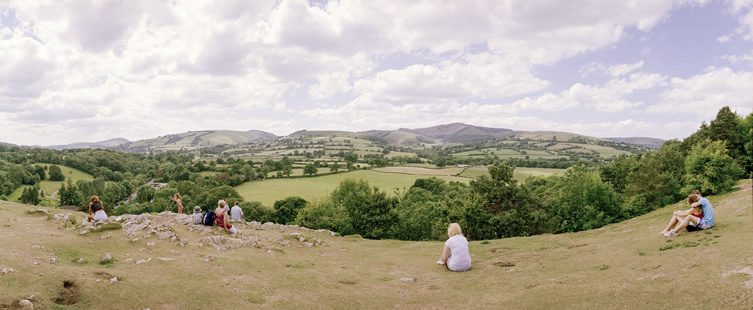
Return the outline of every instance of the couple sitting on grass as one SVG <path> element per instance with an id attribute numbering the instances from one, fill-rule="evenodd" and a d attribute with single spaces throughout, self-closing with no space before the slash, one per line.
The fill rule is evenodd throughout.
<path id="1" fill-rule="evenodd" d="M 668 224 L 661 233 L 666 237 L 672 237 L 677 235 L 680 230 L 684 228 L 690 232 L 708 229 L 714 226 L 714 211 L 713 207 L 707 198 L 701 196 L 699 190 L 695 190 L 688 196 L 687 201 L 690 206 L 690 209 L 682 211 L 674 211 L 673 215 Z"/>

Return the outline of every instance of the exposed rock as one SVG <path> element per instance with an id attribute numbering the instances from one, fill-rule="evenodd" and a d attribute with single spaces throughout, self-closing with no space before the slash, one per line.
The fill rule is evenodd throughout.
<path id="1" fill-rule="evenodd" d="M 110 284 L 114 284 L 114 283 L 118 282 L 118 278 L 117 277 L 113 277 L 109 279 Z"/>
<path id="2" fill-rule="evenodd" d="M 305 242 L 304 241 L 303 246 L 309 248 L 313 246 L 314 244 L 310 242 Z"/>
<path id="3" fill-rule="evenodd" d="M 151 242 L 147 242 L 146 245 L 149 247 L 153 247 L 157 244 L 155 242 L 149 241 Z"/>
<path id="4" fill-rule="evenodd" d="M 32 310 L 34 309 L 34 305 L 33 304 L 30 300 L 26 299 L 20 299 L 22 300 L 18 300 L 17 305 L 18 303 L 18 308 L 24 310 Z"/>
<path id="5" fill-rule="evenodd" d="M 101 257 L 100 264 L 108 264 L 113 262 L 113 257 L 111 253 L 106 253 Z"/>
<path id="6" fill-rule="evenodd" d="M 74 263 L 81 264 L 85 264 L 89 262 L 85 259 L 86 258 L 80 257 L 75 260 L 74 259 Z"/>
<path id="7" fill-rule="evenodd" d="M 159 257 L 157 258 L 161 261 L 174 261 L 175 259 L 175 258 Z"/>
<path id="8" fill-rule="evenodd" d="M 202 260 L 206 262 L 210 262 L 214 260 L 215 258 L 214 256 L 208 255 L 207 256 L 203 256 L 202 259 Z"/>
<path id="9" fill-rule="evenodd" d="M 8 267 L 0 269 L 0 273 L 5 274 L 12 273 L 16 271 L 12 268 L 6 268 Z"/>
<path id="10" fill-rule="evenodd" d="M 258 238 L 254 237 L 248 238 L 249 239 L 230 238 L 223 236 L 206 236 L 199 241 L 202 246 L 212 246 L 218 251 L 230 249 L 234 249 L 244 247 L 257 247 L 258 243 Z"/>
<path id="11" fill-rule="evenodd" d="M 135 264 L 139 265 L 147 263 L 151 261 L 153 259 L 150 257 L 147 259 L 143 259 L 137 260 Z"/>
<path id="12" fill-rule="evenodd" d="M 405 283 L 416 283 L 416 278 L 412 277 L 402 277 L 404 278 L 400 278 L 400 282 Z"/>
<path id="13" fill-rule="evenodd" d="M 58 257 L 53 254 L 53 255 L 50 256 L 49 259 L 50 264 L 56 264 L 58 261 Z"/>

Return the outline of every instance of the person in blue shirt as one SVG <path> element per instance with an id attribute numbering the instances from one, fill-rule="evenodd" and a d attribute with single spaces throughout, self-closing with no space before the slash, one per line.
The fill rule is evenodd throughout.
<path id="1" fill-rule="evenodd" d="M 691 208 L 698 208 L 703 214 L 701 218 L 694 216 L 687 216 L 672 229 L 663 234 L 668 237 L 676 236 L 681 229 L 685 228 L 689 231 L 695 231 L 708 229 L 714 226 L 715 223 L 714 218 L 714 210 L 712 205 L 708 199 L 701 196 L 699 190 L 694 190 L 691 195 L 694 195 L 697 201 L 691 204 Z"/>

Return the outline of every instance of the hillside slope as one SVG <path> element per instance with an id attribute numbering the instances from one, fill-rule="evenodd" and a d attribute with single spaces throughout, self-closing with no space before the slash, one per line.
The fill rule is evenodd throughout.
<path id="1" fill-rule="evenodd" d="M 673 307 L 696 309 L 748 309 L 753 307 L 753 263 L 751 182 L 747 179 L 736 193 L 710 198 L 717 211 L 717 227 L 706 232 L 686 233 L 668 240 L 658 234 L 673 210 L 686 207 L 680 203 L 631 220 L 588 232 L 515 238 L 470 243 L 474 269 L 465 273 L 450 273 L 434 263 L 441 250 L 442 242 L 375 241 L 349 237 L 332 237 L 328 233 L 267 225 L 241 225 L 243 240 L 257 240 L 254 247 L 213 230 L 175 223 L 176 215 L 143 216 L 153 223 L 140 231 L 141 235 L 127 236 L 128 229 L 79 235 L 78 230 L 61 230 L 56 221 L 25 213 L 31 206 L 0 202 L 0 242 L 4 245 L 0 261 L 0 304 L 9 307 L 19 299 L 30 297 L 35 307 L 53 308 L 65 281 L 73 281 L 78 290 L 77 308 L 140 309 L 238 309 L 255 308 L 286 309 L 333 308 L 442 308 L 629 309 L 663 309 Z M 114 263 L 104 266 L 98 263 L 103 253 L 112 253 Z M 242 245 L 236 250 L 216 250 L 217 246 Z M 320 238 L 322 245 L 305 244 Z M 172 232 L 180 239 L 169 242 Z"/>
<path id="2" fill-rule="evenodd" d="M 208 130 L 204 131 L 191 131 L 179 134 L 169 135 L 151 139 L 141 140 L 122 145 L 118 148 L 123 151 L 132 152 L 163 151 L 190 150 L 221 145 L 233 145 L 253 143 L 256 142 L 274 140 L 277 136 L 267 132 L 255 130 L 243 131 L 219 130 Z"/>

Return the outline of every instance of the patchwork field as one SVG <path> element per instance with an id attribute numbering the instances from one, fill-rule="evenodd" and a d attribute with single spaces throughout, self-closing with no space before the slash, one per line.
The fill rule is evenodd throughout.
<path id="1" fill-rule="evenodd" d="M 304 178 L 282 179 L 272 179 L 256 182 L 247 182 L 235 187 L 245 200 L 252 201 L 259 201 L 268 206 L 272 206 L 275 201 L 290 196 L 299 196 L 307 200 L 322 198 L 337 187 L 341 181 L 347 178 L 367 180 L 371 186 L 375 186 L 391 195 L 395 190 L 410 187 L 418 178 L 427 177 L 426 175 L 413 175 L 397 173 L 387 173 L 370 170 L 358 170 L 351 172 L 347 172 L 330 175 Z M 449 176 L 436 176 L 449 181 L 470 182 L 468 178 Z"/>
<path id="2" fill-rule="evenodd" d="M 166 223 L 178 240 L 161 239 L 143 229 L 139 238 L 130 238 L 128 228 L 80 235 L 78 229 L 64 230 L 46 216 L 27 214 L 32 206 L 0 202 L 0 242 L 4 246 L 0 260 L 0 308 L 16 308 L 21 299 L 29 300 L 36 309 L 332 309 L 442 308 L 453 309 L 656 309 L 678 308 L 699 309 L 750 309 L 753 305 L 753 251 L 749 238 L 753 234 L 750 180 L 746 180 L 737 192 L 710 199 L 716 208 L 717 226 L 709 231 L 688 233 L 669 239 L 658 235 L 672 211 L 686 207 L 682 202 L 634 219 L 585 232 L 470 242 L 473 269 L 464 273 L 452 273 L 433 263 L 441 252 L 442 242 L 374 241 L 351 237 L 335 237 L 326 232 L 315 232 L 292 227 L 240 224 L 239 238 L 232 238 L 214 228 L 197 227 L 170 220 L 176 216 L 169 213 L 151 217 L 151 223 Z M 306 240 L 320 240 L 319 245 L 308 246 L 298 240 L 302 237 Z M 112 255 L 112 263 L 99 264 L 106 252 Z M 81 220 L 85 214 L 76 212 L 74 216 Z M 69 212 L 51 208 L 52 213 Z"/>

